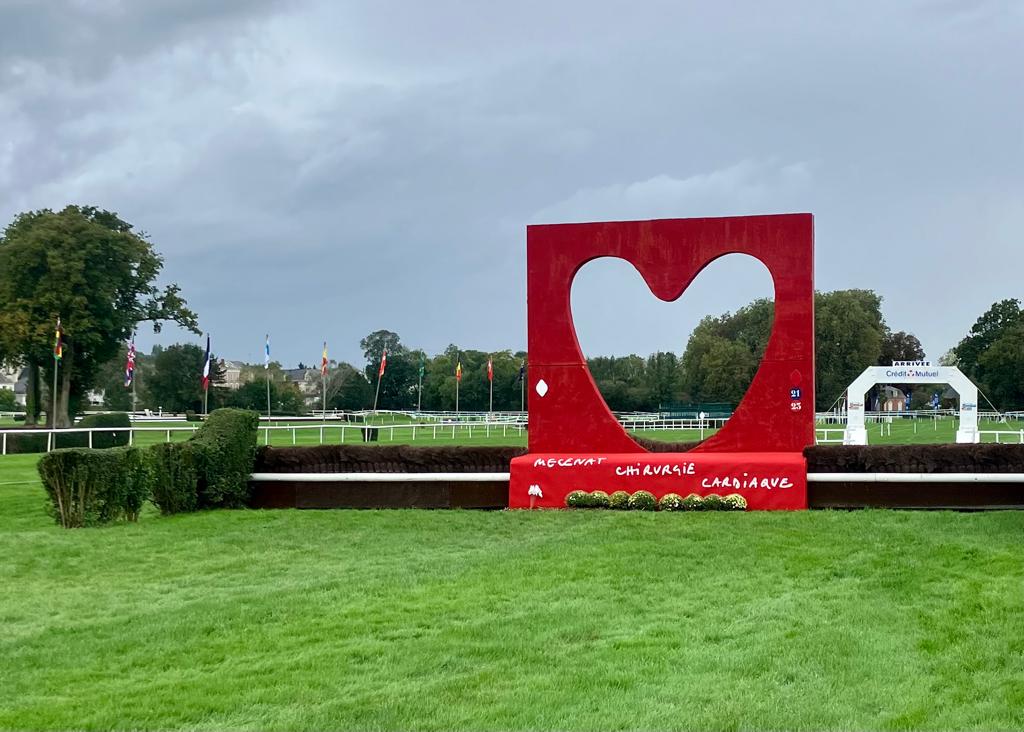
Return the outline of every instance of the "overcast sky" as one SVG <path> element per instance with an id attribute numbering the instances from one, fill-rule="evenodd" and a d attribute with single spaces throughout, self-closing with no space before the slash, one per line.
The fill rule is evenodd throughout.
<path id="1" fill-rule="evenodd" d="M 164 280 L 179 282 L 221 356 L 259 362 L 266 330 L 271 333 L 275 360 L 316 362 L 326 337 L 333 357 L 359 361 L 358 339 L 377 328 L 396 330 L 408 345 L 436 353 L 450 343 L 483 350 L 525 347 L 525 226 L 532 223 L 810 211 L 816 216 L 816 282 L 818 289 L 871 288 L 880 293 L 889 326 L 918 334 L 933 359 L 953 345 L 994 300 L 1024 295 L 1024 3 L 1013 0 L 939 0 L 932 2 L 445 2 L 208 2 L 204 0 L 0 0 L 0 219 L 5 225 L 18 211 L 77 203 L 106 207 L 148 232 L 166 260 Z M 581 270 L 572 298 L 581 341 L 590 355 L 682 349 L 695 322 L 772 292 L 768 273 L 755 261 L 735 256 L 714 264 L 676 304 L 657 301 L 627 264 L 599 260 Z M 197 338 L 169 328 L 160 342 Z M 139 347 L 148 350 L 154 336 L 141 333 Z"/>

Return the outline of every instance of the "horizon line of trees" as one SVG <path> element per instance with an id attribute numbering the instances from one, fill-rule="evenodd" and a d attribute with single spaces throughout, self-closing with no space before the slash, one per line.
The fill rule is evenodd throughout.
<path id="1" fill-rule="evenodd" d="M 591 356 L 586 363 L 609 407 L 617 411 L 658 411 L 689 404 L 739 404 L 760 363 L 774 320 L 774 303 L 760 298 L 734 312 L 704 318 L 691 334 L 681 356 L 664 350 L 643 356 Z M 458 397 L 461 411 L 487 411 L 489 402 L 487 360 L 493 359 L 495 411 L 514 411 L 529 405 L 529 390 L 519 376 L 521 368 L 529 369 L 527 352 L 507 350 L 491 352 L 449 346 L 436 356 L 405 346 L 397 333 L 379 329 L 360 341 L 365 361 L 362 366 L 332 361 L 326 384 L 328 409 L 368 410 L 373 403 L 381 352 L 386 348 L 388 355 L 377 404 L 382 409 L 452 410 L 455 404 L 456 363 L 463 364 Z M 869 290 L 843 290 L 816 294 L 816 403 L 820 411 L 831 407 L 865 366 L 924 359 L 923 349 L 914 334 L 890 330 L 881 312 L 881 297 Z M 945 364 L 959 366 L 1000 409 L 1024 407 L 1024 314 L 1017 300 L 1003 300 L 981 316 L 964 339 L 941 360 Z M 137 370 L 147 407 L 178 411 L 201 404 L 198 376 L 202 354 L 198 346 L 179 344 L 138 356 Z M 266 388 L 262 364 L 244 366 L 242 387 L 233 391 L 219 387 L 220 369 L 215 369 L 211 403 L 266 410 Z M 272 361 L 270 371 L 273 412 L 304 411 L 307 396 L 317 408 L 324 398 L 318 378 L 314 394 L 303 394 L 296 383 L 287 381 L 281 365 Z M 913 408 L 925 408 L 931 400 L 934 385 L 892 385 L 913 394 Z M 116 381 L 123 375 L 111 365 L 108 379 L 115 396 L 106 398 L 108 408 L 125 408 L 127 394 L 117 394 Z"/>

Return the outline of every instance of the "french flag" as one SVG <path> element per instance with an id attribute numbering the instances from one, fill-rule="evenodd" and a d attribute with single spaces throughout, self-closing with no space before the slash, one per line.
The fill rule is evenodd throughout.
<path id="1" fill-rule="evenodd" d="M 208 333 L 207 338 L 206 349 L 202 373 L 202 387 L 204 391 L 208 390 L 210 379 L 211 358 L 210 349 L 210 337 Z"/>

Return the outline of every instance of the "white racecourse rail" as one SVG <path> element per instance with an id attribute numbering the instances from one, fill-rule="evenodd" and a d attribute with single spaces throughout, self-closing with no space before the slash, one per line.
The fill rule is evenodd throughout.
<path id="1" fill-rule="evenodd" d="M 360 422 L 324 421 L 324 417 L 261 417 L 260 441 L 265 444 L 281 441 L 271 439 L 271 434 L 283 433 L 291 437 L 291 445 L 299 444 L 299 435 L 314 434 L 318 444 L 342 444 L 362 440 L 362 429 L 373 427 L 384 441 L 393 441 L 396 436 L 420 440 L 454 439 L 458 437 L 522 436 L 527 428 L 526 413 L 454 413 L 444 412 L 422 413 L 393 412 L 392 416 L 419 417 L 425 421 L 366 424 Z M 8 435 L 47 434 L 47 452 L 53 449 L 55 434 L 88 433 L 87 446 L 93 447 L 93 433 L 129 432 L 129 445 L 136 442 L 136 436 L 151 433 L 162 435 L 164 442 L 170 442 L 177 433 L 194 433 L 201 424 L 183 422 L 181 426 L 133 426 L 129 428 L 73 428 L 57 430 L 0 429 L 0 455 L 8 454 Z M 726 418 L 704 419 L 661 419 L 654 415 L 618 415 L 624 428 L 643 431 L 686 430 L 698 433 L 701 438 L 725 425 Z M 952 415 L 948 412 L 879 412 L 866 414 L 867 421 L 877 422 L 884 434 L 896 420 L 907 418 L 927 423 Z M 1024 444 L 1024 429 L 1004 429 L 1000 430 L 979 430 L 982 442 Z M 842 443 L 843 427 L 816 427 L 816 444 Z M 1023 413 L 1003 414 L 994 413 L 981 415 L 1008 424 L 1007 418 L 1018 422 L 1024 417 Z M 841 425 L 843 414 L 823 413 L 816 416 L 819 423 Z M 301 424 L 273 424 L 282 421 Z M 356 413 L 357 418 L 370 413 Z M 306 445 L 313 441 L 302 440 Z"/>

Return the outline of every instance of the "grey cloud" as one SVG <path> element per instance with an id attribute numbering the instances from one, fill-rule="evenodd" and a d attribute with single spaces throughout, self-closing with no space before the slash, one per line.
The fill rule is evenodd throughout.
<path id="1" fill-rule="evenodd" d="M 500 6 L 458 3 L 333 3 L 141 3 L 17 4 L 0 34 L 5 142 L 0 139 L 0 219 L 29 208 L 85 201 L 112 208 L 150 232 L 167 259 L 166 277 L 180 281 L 225 354 L 257 360 L 264 331 L 273 332 L 276 355 L 287 361 L 314 360 L 324 336 L 333 341 L 332 356 L 358 358 L 358 338 L 377 327 L 393 328 L 412 344 L 436 351 L 451 342 L 484 348 L 525 346 L 524 240 L 526 223 L 545 221 L 803 211 L 816 213 L 819 287 L 873 287 L 884 295 L 891 325 L 919 333 L 931 355 L 941 355 L 993 299 L 1019 295 L 1024 157 L 1020 5 L 1001 2 L 709 4 L 526 3 Z M 736 307 L 765 288 L 757 268 L 726 263 L 674 309 L 636 302 L 640 313 L 672 312 L 672 333 L 634 328 L 625 308 L 606 312 L 614 326 L 588 336 L 587 348 L 607 352 L 682 346 L 694 317 Z M 573 301 L 589 312 L 606 313 L 602 290 L 629 292 L 631 274 L 612 267 L 584 277 Z"/>

